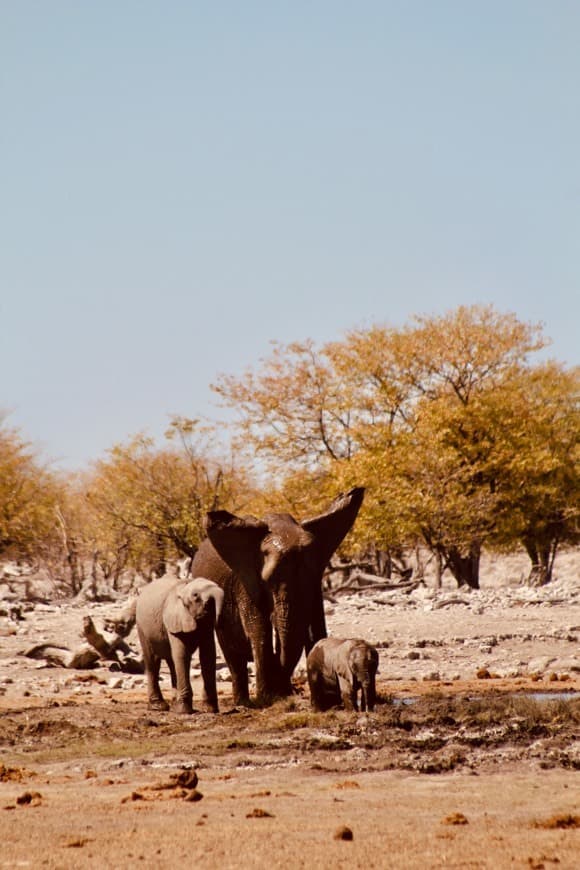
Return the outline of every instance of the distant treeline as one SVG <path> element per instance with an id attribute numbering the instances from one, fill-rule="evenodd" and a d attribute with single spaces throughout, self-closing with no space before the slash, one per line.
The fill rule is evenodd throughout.
<path id="1" fill-rule="evenodd" d="M 49 469 L 5 420 L 0 429 L 0 559 L 19 559 L 43 566 L 73 594 L 89 579 L 101 578 L 114 586 L 126 571 L 150 575 L 163 571 L 168 560 L 193 555 L 202 537 L 205 511 L 222 507 L 234 512 L 260 514 L 275 507 L 303 518 L 317 513 L 340 491 L 359 484 L 367 488 L 358 521 L 342 547 L 342 555 L 371 565 L 375 573 L 386 574 L 418 546 L 432 552 L 440 571 L 449 570 L 461 585 L 478 586 L 481 548 L 496 550 L 524 547 L 530 558 L 530 582 L 549 582 L 557 547 L 579 543 L 579 370 L 552 360 L 530 361 L 547 343 L 540 328 L 489 307 L 461 307 L 441 317 L 418 317 L 400 330 L 379 325 L 348 332 L 343 340 L 318 346 L 311 341 L 275 346 L 270 357 L 240 376 L 222 376 L 212 388 L 237 415 L 220 455 L 215 445 L 223 440 L 224 427 L 181 416 L 172 420 L 163 447 L 140 435 L 112 448 L 86 473 L 66 476 Z"/>

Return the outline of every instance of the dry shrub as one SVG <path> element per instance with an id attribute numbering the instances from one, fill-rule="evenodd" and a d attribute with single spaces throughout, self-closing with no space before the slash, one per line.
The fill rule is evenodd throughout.
<path id="1" fill-rule="evenodd" d="M 0 763 L 0 782 L 20 782 L 36 775 L 35 773 L 24 768 L 14 768 L 6 766 L 2 763 Z"/>

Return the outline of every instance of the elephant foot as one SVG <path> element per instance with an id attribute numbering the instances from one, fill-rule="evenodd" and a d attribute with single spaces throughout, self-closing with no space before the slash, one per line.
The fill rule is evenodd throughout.
<path id="1" fill-rule="evenodd" d="M 193 712 L 193 710 L 191 702 L 176 700 L 178 701 L 174 701 L 171 707 L 171 712 L 182 715 L 191 715 Z"/>
<path id="2" fill-rule="evenodd" d="M 202 703 L 202 710 L 209 713 L 218 714 L 219 712 L 218 703 L 214 704 L 206 702 Z"/>
<path id="3" fill-rule="evenodd" d="M 253 704 L 250 702 L 249 706 L 254 706 L 260 708 L 269 707 L 273 705 L 276 701 L 281 699 L 282 696 L 272 692 L 262 693 L 257 695 L 254 703 Z"/>
<path id="4" fill-rule="evenodd" d="M 215 714 L 219 713 L 218 700 L 217 696 L 209 696 L 204 693 L 201 705 L 203 712 L 210 712 Z"/>
<path id="5" fill-rule="evenodd" d="M 153 698 L 148 700 L 148 709 L 156 711 L 162 711 L 164 712 L 169 710 L 169 704 L 162 698 Z"/>
<path id="6" fill-rule="evenodd" d="M 248 693 L 243 691 L 241 692 L 236 690 L 234 686 L 232 693 L 232 699 L 235 706 L 247 707 L 251 706 L 250 698 Z"/>

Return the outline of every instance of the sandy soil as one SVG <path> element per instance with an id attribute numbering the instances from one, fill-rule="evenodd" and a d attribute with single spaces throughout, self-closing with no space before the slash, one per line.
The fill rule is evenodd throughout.
<path id="1" fill-rule="evenodd" d="M 83 616 L 90 612 L 96 623 L 123 605 L 55 603 L 22 610 L 23 619 L 0 618 L 0 867 L 82 868 L 86 867 L 319 868 L 467 868 L 540 867 L 577 868 L 580 854 L 580 658 L 580 590 L 577 553 L 560 557 L 553 586 L 537 591 L 516 585 L 524 565 L 508 559 L 486 563 L 481 592 L 461 594 L 448 583 L 443 590 L 420 589 L 409 595 L 397 591 L 335 596 L 326 609 L 332 635 L 365 637 L 380 648 L 380 703 L 370 715 L 311 712 L 301 669 L 296 674 L 296 695 L 265 710 L 233 709 L 226 667 L 220 666 L 220 716 L 200 712 L 189 718 L 147 711 L 143 677 L 111 671 L 105 664 L 91 671 L 67 671 L 20 655 L 37 643 L 79 644 Z M 193 688 L 199 700 L 199 678 Z"/>

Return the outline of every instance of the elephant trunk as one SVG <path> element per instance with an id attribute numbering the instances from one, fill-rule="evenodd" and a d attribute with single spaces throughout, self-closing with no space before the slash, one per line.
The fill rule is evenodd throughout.
<path id="1" fill-rule="evenodd" d="M 367 710 L 373 713 L 376 701 L 376 691 L 374 678 L 368 676 L 362 681 L 361 702 L 361 709 L 364 713 Z"/>
<path id="2" fill-rule="evenodd" d="M 219 624 L 223 606 L 224 600 L 224 593 L 222 589 L 216 585 L 216 588 L 212 590 L 208 593 L 209 597 L 213 598 L 215 606 L 215 622 L 216 626 Z"/>
<path id="3" fill-rule="evenodd" d="M 280 689 L 283 694 L 291 694 L 291 676 L 301 656 L 304 646 L 304 631 L 300 630 L 302 626 L 302 619 L 296 619 L 297 614 L 293 616 L 287 600 L 275 596 L 274 603 L 274 623 L 278 638 L 278 648 L 281 685 Z"/>

